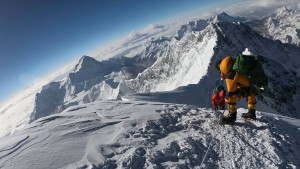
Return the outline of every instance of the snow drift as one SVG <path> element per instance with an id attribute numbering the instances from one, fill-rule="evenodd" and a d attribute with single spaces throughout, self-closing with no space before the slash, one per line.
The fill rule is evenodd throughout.
<path id="1" fill-rule="evenodd" d="M 11 168 L 30 168 L 34 169 L 43 168 L 94 168 L 130 168 L 134 169 L 147 168 L 296 168 L 300 166 L 299 158 L 300 138 L 300 120 L 259 112 L 257 121 L 245 122 L 239 115 L 235 126 L 221 126 L 216 124 L 216 115 L 211 109 L 185 105 L 148 102 L 99 101 L 93 103 L 83 104 L 71 107 L 59 114 L 53 115 L 39 119 L 31 124 L 27 128 L 12 135 L 0 139 L 0 165 L 2 169 Z M 248 110 L 239 108 L 239 114 Z"/>

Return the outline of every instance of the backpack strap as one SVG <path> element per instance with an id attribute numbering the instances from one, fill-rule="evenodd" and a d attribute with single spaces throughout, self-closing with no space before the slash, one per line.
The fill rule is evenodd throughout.
<path id="1" fill-rule="evenodd" d="M 236 74 L 236 71 L 231 69 L 227 75 L 226 78 L 229 79 L 233 80 Z"/>

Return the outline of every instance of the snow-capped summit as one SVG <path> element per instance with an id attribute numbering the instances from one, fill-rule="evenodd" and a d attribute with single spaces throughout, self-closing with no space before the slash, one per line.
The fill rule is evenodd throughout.
<path id="1" fill-rule="evenodd" d="M 75 67 L 73 72 L 69 74 L 70 83 L 75 84 L 79 82 L 87 81 L 87 80 L 95 78 L 97 76 L 101 76 L 101 73 L 105 73 L 104 71 L 108 68 L 104 68 L 102 63 L 91 57 L 87 56 L 83 56 L 79 61 L 79 62 Z"/>
<path id="2" fill-rule="evenodd" d="M 200 31 L 204 29 L 208 26 L 209 23 L 208 20 L 194 20 L 196 21 L 191 21 L 187 24 L 182 25 L 180 29 L 178 30 L 176 35 L 175 38 L 175 39 L 179 40 L 183 37 L 184 37 L 186 33 L 189 33 L 193 31 Z"/>
<path id="3" fill-rule="evenodd" d="M 78 72 L 81 68 L 86 68 L 89 64 L 91 67 L 93 63 L 94 64 L 98 63 L 98 61 L 92 57 L 84 55 L 84 56 L 81 57 L 77 65 L 75 66 L 74 71 L 74 72 Z M 97 68 L 97 67 L 98 66 L 94 67 Z"/>
<path id="4" fill-rule="evenodd" d="M 224 12 L 223 12 L 219 14 L 212 19 L 214 23 L 215 21 L 215 23 L 218 22 L 225 22 L 236 23 L 243 22 L 245 19 L 241 17 L 235 17 L 231 16 Z"/>
<path id="5" fill-rule="evenodd" d="M 295 12 L 294 10 L 290 9 L 289 9 L 286 7 L 282 7 L 278 9 L 277 9 L 274 16 L 278 18 L 279 19 L 285 18 L 290 16 L 294 14 Z"/>

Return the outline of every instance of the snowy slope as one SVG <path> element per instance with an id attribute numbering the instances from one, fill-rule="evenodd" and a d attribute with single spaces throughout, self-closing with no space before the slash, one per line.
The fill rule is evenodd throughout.
<path id="1" fill-rule="evenodd" d="M 189 34 L 183 38 L 187 39 L 178 42 L 174 38 L 168 49 L 162 57 L 150 68 L 145 71 L 141 74 L 134 80 L 128 81 L 127 85 L 134 89 L 137 92 L 145 92 L 166 91 L 173 90 L 180 86 L 184 86 L 190 84 L 197 84 L 200 80 L 206 73 L 209 65 L 210 59 L 214 53 L 213 48 L 216 44 L 216 37 L 210 36 L 204 36 L 203 40 L 199 43 L 197 39 L 199 35 Z M 209 28 L 202 34 L 214 34 Z"/>
<path id="2" fill-rule="evenodd" d="M 49 75 L 35 84 L 31 86 L 16 94 L 15 96 L 3 103 L 0 108 L 0 137 L 13 133 L 17 130 L 21 129 L 27 125 L 29 125 L 28 124 L 30 120 L 30 116 L 33 111 L 35 102 L 35 94 L 41 91 L 43 86 L 47 84 L 52 81 L 58 81 L 64 78 L 71 70 L 75 64 L 75 63 L 72 62 Z"/>
<path id="3" fill-rule="evenodd" d="M 42 118 L 34 122 L 27 128 L 12 135 L 0 139 L 0 165 L 2 169 L 11 168 L 30 168 L 34 169 L 47 168 L 131 168 L 135 169 L 146 168 L 264 168 L 300 168 L 299 150 L 300 146 L 300 120 L 270 114 L 262 112 L 258 113 L 258 121 L 244 122 L 239 115 L 247 110 L 240 108 L 236 125 L 232 126 L 221 126 L 216 124 L 215 113 L 210 109 L 184 105 L 147 102 L 101 101 L 72 107 L 59 114 Z"/>

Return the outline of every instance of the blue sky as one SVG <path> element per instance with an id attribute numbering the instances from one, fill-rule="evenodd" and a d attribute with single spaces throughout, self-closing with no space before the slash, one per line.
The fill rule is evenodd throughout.
<path id="1" fill-rule="evenodd" d="M 80 0 L 0 0 L 0 95 L 0 101 L 2 101 L 28 85 L 35 78 L 41 78 L 45 75 L 75 59 L 80 55 L 90 50 L 100 46 L 104 43 L 125 35 L 134 30 L 139 29 L 147 25 L 197 8 L 212 4 L 217 2 L 217 0 L 210 0 L 209 2 L 204 0 L 143 0 L 87 0 L 89 1 Z"/>

